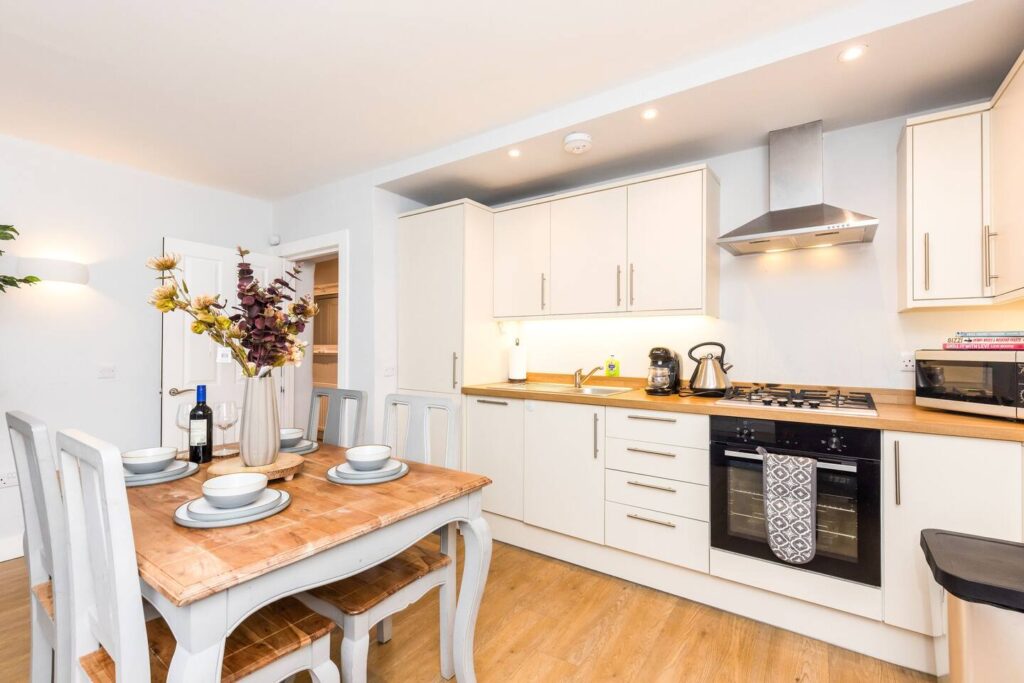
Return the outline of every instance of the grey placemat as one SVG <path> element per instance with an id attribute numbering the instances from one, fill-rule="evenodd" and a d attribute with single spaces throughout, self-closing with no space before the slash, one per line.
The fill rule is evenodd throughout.
<path id="1" fill-rule="evenodd" d="M 763 479 L 766 532 L 769 545 L 774 555 L 785 562 L 798 565 L 810 562 L 816 554 L 816 506 L 817 494 L 816 459 L 805 457 L 770 453 L 759 447 L 758 451 L 763 457 Z"/>

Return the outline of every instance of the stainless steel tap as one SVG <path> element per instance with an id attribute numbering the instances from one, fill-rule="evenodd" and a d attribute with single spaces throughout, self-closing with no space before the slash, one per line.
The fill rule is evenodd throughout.
<path id="1" fill-rule="evenodd" d="M 574 372 L 574 387 L 578 389 L 598 371 L 603 369 L 603 366 L 596 366 L 584 376 L 582 367 Z"/>

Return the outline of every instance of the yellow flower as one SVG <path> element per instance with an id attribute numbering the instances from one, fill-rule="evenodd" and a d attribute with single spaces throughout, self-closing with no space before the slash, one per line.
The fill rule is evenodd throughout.
<path id="1" fill-rule="evenodd" d="M 217 315 L 216 318 L 216 323 L 217 327 L 223 330 L 227 330 L 231 328 L 232 324 L 228 316 L 222 315 Z"/>
<path id="2" fill-rule="evenodd" d="M 212 314 L 202 311 L 196 313 L 197 320 L 201 322 L 208 325 L 212 325 L 216 324 L 216 317 Z"/>
<path id="3" fill-rule="evenodd" d="M 201 334 L 205 333 L 207 329 L 207 325 L 202 322 L 197 320 L 192 323 L 191 327 L 191 331 L 196 334 Z"/>
<path id="4" fill-rule="evenodd" d="M 154 289 L 148 302 L 162 312 L 166 313 L 175 309 L 177 305 L 176 297 L 177 295 L 177 290 L 174 284 L 165 284 Z"/>
<path id="5" fill-rule="evenodd" d="M 192 307 L 198 311 L 206 311 L 212 306 L 218 303 L 217 297 L 209 295 L 197 295 L 192 300 Z"/>
<path id="6" fill-rule="evenodd" d="M 226 333 L 228 338 L 235 339 L 240 339 L 244 337 L 244 334 L 241 330 L 237 324 L 230 326 Z"/>
<path id="7" fill-rule="evenodd" d="M 180 256 L 173 253 L 169 253 L 156 257 L 152 257 L 148 259 L 146 264 L 148 268 L 163 272 L 175 269 L 180 261 Z"/>

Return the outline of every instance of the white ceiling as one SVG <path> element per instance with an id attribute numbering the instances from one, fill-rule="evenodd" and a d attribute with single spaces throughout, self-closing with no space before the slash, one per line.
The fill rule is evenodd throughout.
<path id="1" fill-rule="evenodd" d="M 1024 46 L 1024 3 L 1020 0 L 986 0 L 961 6 L 671 95 L 650 103 L 660 111 L 656 120 L 644 121 L 640 114 L 645 106 L 633 107 L 387 182 L 383 187 L 429 205 L 467 196 L 492 205 L 697 160 L 767 143 L 768 131 L 818 119 L 830 130 L 991 97 Z M 577 129 L 593 135 L 594 149 L 578 157 L 562 151 L 562 136 Z M 870 46 L 865 56 L 856 62 L 840 63 L 837 58 L 842 47 L 860 42 Z M 514 145 L 522 154 L 513 160 L 506 152 Z"/>
<path id="2" fill-rule="evenodd" d="M 853 6 L 871 5 L 871 0 L 691 0 L 632 2 L 617 0 L 519 0 L 512 2 L 392 0 L 217 0 L 0 0 L 0 132 L 164 174 L 257 196 L 279 197 L 337 178 L 433 150 L 653 73 L 699 60 L 830 15 L 843 19 Z M 949 5 L 951 0 L 905 0 L 908 5 Z M 745 110 L 746 94 L 733 92 L 733 109 Z M 944 59 L 952 46 L 935 46 L 936 59 Z"/>

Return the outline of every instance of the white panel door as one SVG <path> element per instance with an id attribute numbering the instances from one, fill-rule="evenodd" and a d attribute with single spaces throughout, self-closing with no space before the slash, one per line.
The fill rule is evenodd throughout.
<path id="1" fill-rule="evenodd" d="M 406 390 L 451 393 L 457 393 L 461 385 L 463 322 L 463 282 L 464 206 L 458 205 L 400 218 L 398 237 L 398 388 Z"/>
<path id="2" fill-rule="evenodd" d="M 884 619 L 886 623 L 928 635 L 940 635 L 941 625 L 932 623 L 932 588 L 934 582 L 920 546 L 920 531 L 928 527 L 1017 541 L 1022 538 L 1022 448 L 1020 443 L 989 440 L 894 432 L 886 431 L 883 442 L 883 573 Z"/>
<path id="3" fill-rule="evenodd" d="M 991 186 L 992 206 L 991 210 L 992 258 L 990 272 L 996 295 L 1024 291 L 1024 193 L 1020 190 L 1024 179 L 1024 72 L 1022 54 L 1010 79 L 999 94 L 990 115 L 991 131 Z"/>
<path id="4" fill-rule="evenodd" d="M 703 308 L 704 256 L 705 251 L 703 221 L 704 173 L 699 171 L 636 184 L 628 186 L 628 308 L 632 311 L 652 311 L 698 309 Z"/>
<path id="5" fill-rule="evenodd" d="M 604 407 L 528 400 L 525 404 L 524 521 L 529 524 L 596 543 L 604 543 Z"/>
<path id="6" fill-rule="evenodd" d="M 541 203 L 494 214 L 494 291 L 494 317 L 514 317 L 543 315 L 550 312 L 550 203 Z"/>
<path id="7" fill-rule="evenodd" d="M 192 320 L 187 314 L 177 311 L 162 315 L 162 336 L 161 443 L 166 446 L 187 447 L 186 433 L 177 427 L 176 418 L 179 405 L 195 403 L 195 387 L 199 384 L 207 385 L 207 402 L 211 407 L 220 402 L 234 402 L 241 408 L 244 387 L 241 369 L 231 357 L 217 352 L 222 348 L 206 336 L 192 333 L 190 327 Z M 237 265 L 239 258 L 234 249 L 165 237 L 164 252 L 182 255 L 180 267 L 191 294 L 217 294 L 230 308 L 237 305 Z M 255 276 L 262 284 L 282 275 L 284 261 L 276 256 L 251 253 L 246 258 L 252 265 Z M 280 413 L 283 427 L 289 423 L 289 417 L 293 415 L 291 391 L 291 371 L 274 371 L 280 394 Z M 228 441 L 237 440 L 237 424 L 225 433 L 215 428 L 214 440 L 219 444 L 223 435 Z M 171 395 L 172 388 L 177 395 Z"/>
<path id="8" fill-rule="evenodd" d="M 626 311 L 626 240 L 627 188 L 620 187 L 557 200 L 551 203 L 551 314 L 578 314 Z"/>
<path id="9" fill-rule="evenodd" d="M 969 298 L 984 296 L 982 249 L 984 199 L 983 194 L 983 137 L 982 114 L 978 113 L 917 125 L 912 128 L 912 181 L 914 284 L 914 298 L 920 300 Z"/>
<path id="10" fill-rule="evenodd" d="M 493 513 L 519 520 L 523 518 L 524 418 L 524 400 L 489 397 L 467 396 L 466 470 L 487 476 L 493 483 L 483 489 L 482 502 L 483 509 Z"/>

